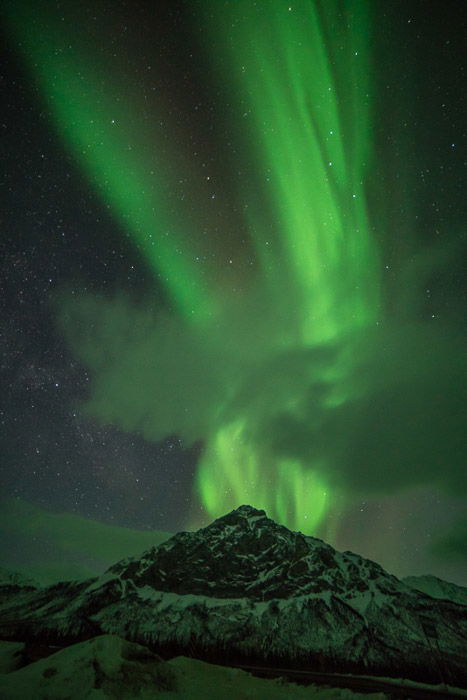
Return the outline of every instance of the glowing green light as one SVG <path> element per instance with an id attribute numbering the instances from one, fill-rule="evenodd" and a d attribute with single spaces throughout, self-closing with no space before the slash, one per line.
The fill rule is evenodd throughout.
<path id="1" fill-rule="evenodd" d="M 167 144 L 156 114 L 144 122 L 142 100 L 128 89 L 121 103 L 117 75 L 105 76 L 88 46 L 80 49 L 75 37 L 73 54 L 67 53 L 63 26 L 52 15 L 41 18 L 41 32 L 36 32 L 36 5 L 10 3 L 10 22 L 66 145 L 169 293 L 171 304 L 170 324 L 152 317 L 135 333 L 135 315 L 122 304 L 106 302 L 97 302 L 99 313 L 85 300 L 86 313 L 106 317 L 95 326 L 112 329 L 108 338 L 86 336 L 80 340 L 69 331 L 78 353 L 94 371 L 94 393 L 87 407 L 94 416 L 155 440 L 174 433 L 188 440 L 202 439 L 205 445 L 196 480 L 196 491 L 209 516 L 217 516 L 243 503 L 252 504 L 294 528 L 312 533 L 325 516 L 331 499 L 327 475 L 333 464 L 313 444 L 299 456 L 284 439 L 278 446 L 272 433 L 280 423 L 314 436 L 327 417 L 349 400 L 355 390 L 351 375 L 355 360 L 351 339 L 378 318 L 380 299 L 376 243 L 369 227 L 365 188 L 372 156 L 368 1 L 296 0 L 292 9 L 278 0 L 202 1 L 198 6 L 212 40 L 206 42 L 213 66 L 223 65 L 222 79 L 233 105 L 231 119 L 257 182 L 236 193 L 259 271 L 241 302 L 218 290 L 221 271 L 198 266 L 194 224 L 174 208 L 170 191 L 184 164 Z"/>
<path id="2" fill-rule="evenodd" d="M 318 470 L 293 460 L 278 459 L 271 454 L 263 453 L 255 448 L 248 439 L 248 428 L 240 421 L 219 429 L 210 442 L 199 469 L 197 477 L 197 482 L 201 498 L 207 510 L 212 517 L 218 517 L 230 509 L 233 503 L 254 503 L 256 507 L 265 509 L 270 517 L 297 530 L 308 532 L 313 531 L 325 514 L 328 504 L 327 490 L 319 474 L 323 472 L 322 464 Z"/>
<path id="3" fill-rule="evenodd" d="M 339 342 L 374 322 L 379 312 L 379 285 L 376 246 L 370 233 L 366 205 L 365 182 L 371 158 L 371 134 L 368 44 L 368 2 L 351 2 L 351 11 L 342 13 L 337 2 L 296 2 L 292 13 L 284 3 L 238 1 L 234 3 L 209 5 L 213 42 L 218 38 L 217 51 L 227 59 L 227 71 L 246 116 L 244 134 L 260 175 L 258 179 L 273 216 L 269 218 L 256 204 L 256 192 L 242 191 L 248 225 L 262 269 L 263 282 L 280 319 L 293 318 L 294 330 L 285 322 L 282 327 L 286 346 L 313 346 Z M 233 503 L 252 502 L 287 523 L 310 532 L 321 521 L 328 505 L 327 491 L 321 481 L 328 465 L 282 460 L 263 454 L 257 444 L 248 438 L 247 424 L 241 422 L 221 428 L 211 440 L 199 467 L 198 482 L 201 498 L 210 515 L 217 515 Z M 353 394 L 350 379 L 353 361 L 352 348 L 318 370 L 321 380 L 329 387 L 326 395 L 316 409 L 318 417 L 342 404 Z M 290 414 L 301 410 L 300 389 L 290 385 L 283 406 Z M 259 408 L 259 414 L 269 410 L 265 404 Z M 245 420 L 256 421 L 247 411 Z M 281 400 L 271 397 L 272 404 Z"/>
<path id="4" fill-rule="evenodd" d="M 93 184 L 101 198 L 131 237 L 157 277 L 164 284 L 177 311 L 191 322 L 204 320 L 213 314 L 216 304 L 195 261 L 197 252 L 187 235 L 169 196 L 175 177 L 168 166 L 164 130 L 155 117 L 149 124 L 143 120 L 145 107 L 135 95 L 131 101 L 131 88 L 109 81 L 97 57 L 93 57 L 84 47 L 80 50 L 80 35 L 66 38 L 70 28 L 61 24 L 51 11 L 43 16 L 35 3 L 11 3 L 10 12 L 10 26 L 19 43 L 64 142 Z M 166 154 L 164 160 L 158 155 L 162 151 Z"/>
<path id="5" fill-rule="evenodd" d="M 274 221 L 272 233 L 263 211 L 258 210 L 256 192 L 242 192 L 242 199 L 247 201 L 249 227 L 271 296 L 280 309 L 288 302 L 294 305 L 301 341 L 310 344 L 332 341 L 375 320 L 379 307 L 379 296 L 375 246 L 370 235 L 366 211 L 365 180 L 371 156 L 371 140 L 368 45 L 368 3 L 358 0 L 349 4 L 349 12 L 343 12 L 340 4 L 331 0 L 320 2 L 298 1 L 291 12 L 283 2 L 239 2 L 211 5 L 213 38 L 219 37 L 218 51 L 226 54 L 227 74 L 234 81 L 235 91 L 246 115 L 244 132 L 257 163 L 258 186 L 264 190 Z"/>

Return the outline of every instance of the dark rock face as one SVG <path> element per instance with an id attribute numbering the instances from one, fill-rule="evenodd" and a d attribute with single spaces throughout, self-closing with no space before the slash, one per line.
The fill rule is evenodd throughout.
<path id="1" fill-rule="evenodd" d="M 136 559 L 123 560 L 109 569 L 102 577 L 79 583 L 71 582 L 36 590 L 26 586 L 14 591 L 0 588 L 0 638 L 18 640 L 30 637 L 53 639 L 56 643 L 82 640 L 98 634 L 114 634 L 159 649 L 162 653 L 193 654 L 223 664 L 233 658 L 309 668 L 390 675 L 441 682 L 437 669 L 443 667 L 448 683 L 467 686 L 465 660 L 467 653 L 467 607 L 447 600 L 437 600 L 409 587 L 375 563 L 350 552 L 339 553 L 321 540 L 293 532 L 269 519 L 263 511 L 243 506 L 196 532 L 180 533 Z M 433 662 L 433 648 L 440 657 L 436 666 Z"/>
<path id="2" fill-rule="evenodd" d="M 343 594 L 350 588 L 368 589 L 367 579 L 385 575 L 391 588 L 391 577 L 376 564 L 349 553 L 339 554 L 331 547 L 318 539 L 293 532 L 269 519 L 263 511 L 247 506 L 242 506 L 204 528 L 194 533 L 180 533 L 158 547 L 151 550 L 138 561 L 129 560 L 118 563 L 109 570 L 123 579 L 131 579 L 136 586 L 149 586 L 158 590 L 186 594 L 205 595 L 218 598 L 248 598 L 252 600 L 267 600 L 315 593 L 324 589 Z"/>

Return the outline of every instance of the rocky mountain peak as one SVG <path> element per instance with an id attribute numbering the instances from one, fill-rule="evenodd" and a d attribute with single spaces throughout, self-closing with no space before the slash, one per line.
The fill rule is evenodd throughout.
<path id="1" fill-rule="evenodd" d="M 254 508 L 254 507 L 245 504 L 240 506 L 232 511 L 214 521 L 207 527 L 212 527 L 215 523 L 236 524 L 241 524 L 247 522 L 253 522 L 264 519 L 269 520 L 264 510 Z M 274 521 L 270 520 L 271 524 Z"/>
<path id="2" fill-rule="evenodd" d="M 339 553 L 319 539 L 294 532 L 268 518 L 265 512 L 248 505 L 243 505 L 198 531 L 179 533 L 167 541 L 143 554 L 139 559 L 125 560 L 112 567 L 109 572 L 123 579 L 130 579 L 137 588 L 148 586 L 155 590 L 184 594 L 206 595 L 218 598 L 239 598 L 248 597 L 254 600 L 265 600 L 330 591 L 336 593 L 369 590 L 368 582 L 383 577 L 386 588 L 393 588 L 397 581 L 378 565 L 351 553 Z"/>

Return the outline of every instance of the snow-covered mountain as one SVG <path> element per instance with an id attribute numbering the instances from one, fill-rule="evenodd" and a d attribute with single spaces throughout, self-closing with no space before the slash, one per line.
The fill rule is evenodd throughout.
<path id="1" fill-rule="evenodd" d="M 75 642 L 98 634 L 112 634 L 150 646 L 162 654 L 182 653 L 223 663 L 245 660 L 307 668 L 401 676 L 467 687 L 465 660 L 467 652 L 467 608 L 447 600 L 437 600 L 406 585 L 374 563 L 350 552 L 339 553 L 321 540 L 293 532 L 269 519 L 263 511 L 244 505 L 197 532 L 183 532 L 138 557 L 124 560 L 111 567 L 102 577 L 83 582 L 62 583 L 38 590 L 26 589 L 2 596 L 0 607 L 0 638 L 20 640 L 27 636 Z"/>
<path id="2" fill-rule="evenodd" d="M 412 588 L 425 593 L 436 599 L 443 599 L 452 601 L 467 606 L 467 588 L 441 579 L 432 575 L 423 575 L 419 576 L 414 576 L 404 577 L 402 580 L 404 583 Z"/>

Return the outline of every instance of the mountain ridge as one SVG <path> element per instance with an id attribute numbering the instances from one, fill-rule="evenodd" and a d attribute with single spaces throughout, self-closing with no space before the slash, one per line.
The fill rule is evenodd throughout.
<path id="1" fill-rule="evenodd" d="M 387 573 L 379 564 L 348 551 L 340 553 L 320 539 L 292 531 L 268 518 L 265 511 L 243 505 L 197 531 L 178 533 L 164 543 L 145 552 L 138 559 L 128 558 L 109 568 L 108 572 L 119 575 L 124 579 L 130 579 L 138 586 L 148 585 L 159 590 L 186 594 L 207 595 L 223 598 L 249 597 L 255 601 L 321 592 L 324 588 L 345 593 L 349 577 L 358 575 L 363 562 L 366 578 L 370 581 L 383 574 L 395 581 L 399 580 Z M 169 571 L 168 563 L 177 559 L 181 562 Z M 198 574 L 195 581 L 190 575 L 195 567 Z M 359 585 L 365 590 L 363 579 Z M 330 576 L 330 567 L 334 569 Z"/>
<path id="2" fill-rule="evenodd" d="M 459 604 L 467 605 L 467 588 L 440 578 L 430 574 L 425 575 L 408 576 L 401 579 L 405 584 L 436 599 L 441 599 L 450 600 Z"/>

